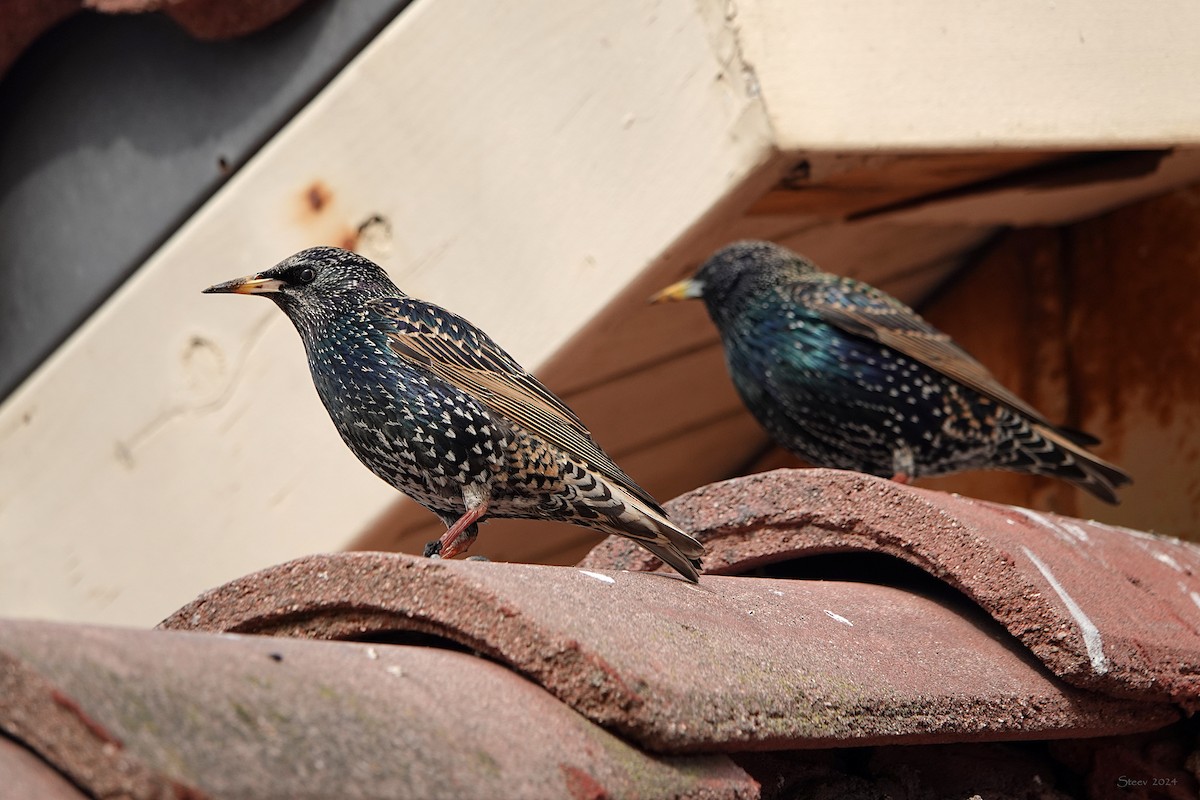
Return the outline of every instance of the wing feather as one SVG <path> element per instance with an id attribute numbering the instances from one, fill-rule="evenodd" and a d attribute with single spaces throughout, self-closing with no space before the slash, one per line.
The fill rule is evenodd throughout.
<path id="1" fill-rule="evenodd" d="M 389 297 L 371 301 L 367 308 L 371 319 L 384 333 L 394 353 L 476 398 L 491 410 L 557 447 L 584 461 L 604 476 L 620 484 L 653 510 L 662 513 L 658 503 L 617 466 L 598 445 L 582 422 L 563 402 L 484 333 L 466 320 L 440 307 L 409 298 Z"/>
<path id="2" fill-rule="evenodd" d="M 954 343 L 949 336 L 935 328 L 909 308 L 893 298 L 865 284 L 842 278 L 832 285 L 818 286 L 804 282 L 794 285 L 797 301 L 816 311 L 822 319 L 846 332 L 875 341 L 908 357 L 1050 428 L 1058 429 L 1038 411 L 1000 384 L 983 365 Z"/>

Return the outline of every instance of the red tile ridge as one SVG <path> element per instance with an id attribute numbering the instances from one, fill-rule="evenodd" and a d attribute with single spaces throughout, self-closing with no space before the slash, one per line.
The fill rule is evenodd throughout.
<path id="1" fill-rule="evenodd" d="M 241 578 L 207 593 L 165 620 L 162 628 L 334 639 L 388 639 L 403 631 L 431 634 L 468 646 L 524 674 L 593 721 L 659 752 L 807 748 L 870 744 L 1050 738 L 1155 729 L 1179 717 L 1174 705 L 1118 700 L 1075 689 L 1048 675 L 1027 652 L 983 615 L 897 588 L 850 583 L 705 576 L 698 587 L 674 576 L 517 564 L 432 560 L 396 554 L 350 553 L 307 557 Z"/>
<path id="2" fill-rule="evenodd" d="M 78 701 L 21 660 L 6 652 L 0 651 L 0 730 L 21 742 L 77 785 L 86 787 L 93 796 L 144 798 L 173 797 L 185 800 L 202 800 L 207 796 L 194 787 L 173 779 L 154 770 L 126 751 L 120 738 L 82 708 Z"/>
<path id="3" fill-rule="evenodd" d="M 1173 538 L 907 486 L 857 473 L 821 469 L 772 471 L 704 486 L 665 505 L 675 522 L 704 541 L 709 551 L 703 562 L 707 573 L 740 574 L 764 565 L 830 552 L 871 551 L 903 559 L 964 593 L 1026 645 L 1048 668 L 1072 684 L 1117 696 L 1174 702 L 1192 711 L 1200 707 L 1200 546 Z M 608 539 L 578 565 L 590 568 L 654 569 L 658 561 L 625 542 Z"/>
<path id="4" fill-rule="evenodd" d="M 698 800 L 756 800 L 758 783 L 723 753 L 653 757 L 588 721 L 532 683 L 488 660 L 443 648 L 280 639 L 0 620 L 0 743 L 7 736 L 25 746 L 93 796 L 136 800 L 280 797 L 409 798 L 677 797 Z"/>

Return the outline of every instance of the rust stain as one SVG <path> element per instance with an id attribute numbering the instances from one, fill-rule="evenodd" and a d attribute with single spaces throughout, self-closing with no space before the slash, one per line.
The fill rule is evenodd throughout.
<path id="1" fill-rule="evenodd" d="M 1083 429 L 1088 415 L 1087 400 L 1073 392 L 1068 377 L 1069 354 L 1065 347 L 1069 314 L 1062 271 L 1062 246 L 1060 232 L 1051 228 L 1016 231 L 1000 241 L 982 261 L 938 294 L 922 313 L 990 369 L 1000 382 L 1057 423 Z M 1079 493 L 1068 485 L 1052 479 L 994 471 L 975 471 L 937 478 L 922 478 L 917 485 L 1003 502 L 1079 516 Z"/>
<path id="2" fill-rule="evenodd" d="M 176 800 L 209 800 L 210 796 L 197 788 L 173 781 L 169 785 Z"/>
<path id="3" fill-rule="evenodd" d="M 602 785 L 593 777 L 585 771 L 577 767 L 565 764 L 559 764 L 560 768 L 564 776 L 570 796 L 575 800 L 605 800 L 611 796 Z"/>
<path id="4" fill-rule="evenodd" d="M 87 714 L 76 701 L 54 688 L 51 692 L 51 697 L 55 704 L 66 710 L 77 718 L 93 736 L 107 745 L 111 745 L 117 749 L 123 749 L 122 741 L 109 732 L 106 728 Z"/>
<path id="5" fill-rule="evenodd" d="M 317 180 L 310 184 L 305 191 L 304 197 L 308 207 L 313 213 L 319 213 L 329 205 L 333 197 L 331 190 L 321 181 Z"/>
<path id="6" fill-rule="evenodd" d="M 1078 352 L 1074 378 L 1102 398 L 1110 419 L 1120 422 L 1132 413 L 1148 414 L 1161 428 L 1173 428 L 1182 408 L 1200 406 L 1200 185 L 1158 196 L 1067 229 L 1069 271 L 1074 314 L 1069 339 L 1072 350 Z"/>
<path id="7" fill-rule="evenodd" d="M 1089 449 L 1131 471 L 1136 484 L 1121 493 L 1124 503 L 1119 509 L 1098 508 L 1064 484 L 992 473 L 969 473 L 923 484 L 994 500 L 1106 520 L 1195 539 L 1200 515 L 1200 261 L 1200 184 L 1162 194 L 1078 224 L 1051 229 L 1027 229 L 1008 234 L 978 263 L 924 309 L 926 316 L 987 365 L 999 380 L 1057 422 L 1101 437 L 1102 445 Z"/>

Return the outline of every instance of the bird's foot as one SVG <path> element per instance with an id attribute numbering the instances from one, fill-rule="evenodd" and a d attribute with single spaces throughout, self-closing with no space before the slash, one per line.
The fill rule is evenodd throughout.
<path id="1" fill-rule="evenodd" d="M 455 533 L 452 527 L 437 543 L 438 547 L 437 556 L 444 559 L 450 559 L 467 551 L 477 538 L 478 530 L 477 525 L 472 524 L 460 533 Z M 435 543 L 431 543 L 426 548 L 427 552 Z M 454 533 L 454 539 L 449 538 Z"/>
<path id="2" fill-rule="evenodd" d="M 911 477 L 907 473 L 901 472 L 897 472 L 892 476 L 891 481 L 904 485 L 911 483 Z"/>
<path id="3" fill-rule="evenodd" d="M 441 539 L 428 542 L 424 547 L 423 556 L 427 558 L 441 558 Z"/>
<path id="4" fill-rule="evenodd" d="M 488 506 L 488 500 L 484 499 L 476 505 L 467 509 L 465 513 L 455 522 L 437 542 L 437 553 L 441 558 L 448 559 L 467 551 L 478 536 L 478 522 L 485 516 Z M 427 555 L 435 544 L 431 542 L 425 548 Z"/>

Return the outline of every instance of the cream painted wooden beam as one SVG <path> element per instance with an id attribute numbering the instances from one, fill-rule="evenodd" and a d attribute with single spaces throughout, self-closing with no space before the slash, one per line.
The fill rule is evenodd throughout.
<path id="1" fill-rule="evenodd" d="M 484 328 L 534 369 L 612 299 L 651 260 L 728 194 L 749 181 L 768 182 L 781 171 L 761 103 L 745 81 L 722 4 L 712 0 L 480 3 L 422 0 L 403 13 L 0 408 L 0 615 L 141 624 L 153 623 L 207 587 L 299 554 L 341 548 L 393 502 L 396 493 L 357 464 L 340 442 L 312 390 L 299 343 L 282 314 L 261 299 L 200 296 L 205 285 L 264 268 L 304 246 L 325 242 L 354 244 L 359 223 L 378 214 L 391 232 L 360 243 L 411 293 L 450 306 Z"/>
<path id="2" fill-rule="evenodd" d="M 1044 147 L 1081 150 L 1200 143 L 1200 50 L 1195 45 L 1195 32 L 1200 29 L 1200 5 L 1189 0 L 1133 3 L 1116 0 L 979 0 L 967 3 L 959 0 L 820 2 L 785 0 L 732 0 L 730 5 L 748 75 L 762 92 L 780 148 L 791 151 L 928 150 Z"/>

